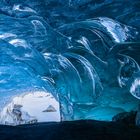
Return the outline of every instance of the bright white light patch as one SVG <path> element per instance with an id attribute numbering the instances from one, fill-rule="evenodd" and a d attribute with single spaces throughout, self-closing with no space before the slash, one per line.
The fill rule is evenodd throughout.
<path id="1" fill-rule="evenodd" d="M 59 102 L 55 100 L 55 99 L 50 93 L 42 92 L 36 92 L 32 93 L 29 93 L 23 96 L 17 97 L 14 98 L 11 103 L 6 106 L 2 111 L 0 114 L 0 120 L 2 124 L 15 125 L 28 123 L 41 122 L 50 122 L 54 121 L 56 122 L 60 121 L 60 117 Z"/>
<path id="2" fill-rule="evenodd" d="M 139 99 L 140 99 L 140 78 L 138 78 L 133 81 L 135 82 L 133 82 L 131 87 L 130 88 L 130 93 L 135 97 Z"/>

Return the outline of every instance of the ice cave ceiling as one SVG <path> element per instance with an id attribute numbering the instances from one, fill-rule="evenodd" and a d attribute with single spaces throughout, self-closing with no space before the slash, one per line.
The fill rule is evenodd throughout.
<path id="1" fill-rule="evenodd" d="M 0 123 L 5 124 L 20 124 L 32 122 L 52 121 L 90 119 L 111 121 L 114 116 L 120 113 L 134 111 L 138 109 L 140 94 L 140 42 L 140 1 L 124 0 L 56 0 L 1 0 L 0 3 Z"/>

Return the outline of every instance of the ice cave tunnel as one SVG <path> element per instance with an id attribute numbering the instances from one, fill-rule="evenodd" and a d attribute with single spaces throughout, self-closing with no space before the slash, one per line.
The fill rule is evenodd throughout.
<path id="1" fill-rule="evenodd" d="M 120 113 L 137 112 L 136 123 L 138 126 L 140 123 L 140 109 L 139 105 L 140 101 L 140 34 L 140 4 L 139 0 L 132 1 L 114 0 L 52 0 L 1 0 L 0 3 L 0 124 L 12 125 L 27 124 L 39 122 L 54 122 L 80 120 L 90 120 L 113 121 Z"/>

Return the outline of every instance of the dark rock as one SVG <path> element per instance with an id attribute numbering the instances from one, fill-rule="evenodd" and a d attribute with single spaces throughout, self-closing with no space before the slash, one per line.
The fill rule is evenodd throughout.
<path id="1" fill-rule="evenodd" d="M 1 125 L 0 128 L 0 140 L 140 140 L 140 128 L 136 128 L 134 124 L 133 128 L 126 124 L 119 122 L 104 122 L 96 121 L 86 120 L 84 121 L 72 121 L 68 122 L 52 123 L 39 123 L 27 125 L 15 126 L 16 127 L 10 126 L 5 126 Z"/>
<path id="2" fill-rule="evenodd" d="M 47 109 L 42 112 L 56 112 L 56 109 L 51 105 L 49 105 Z"/>
<path id="3" fill-rule="evenodd" d="M 124 124 L 135 125 L 136 113 L 138 112 L 132 111 L 130 112 L 126 112 L 120 113 L 113 117 L 112 120 L 112 121 L 124 123 Z"/>

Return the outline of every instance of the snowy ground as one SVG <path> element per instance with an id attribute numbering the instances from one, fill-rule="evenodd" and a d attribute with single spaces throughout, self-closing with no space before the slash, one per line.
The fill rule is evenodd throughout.
<path id="1" fill-rule="evenodd" d="M 0 114 L 0 122 L 3 124 L 14 125 L 27 123 L 42 122 L 50 122 L 54 121 L 56 122 L 60 121 L 60 117 L 59 102 L 55 100 L 55 99 L 51 94 L 44 92 L 35 92 L 33 93 L 29 93 L 23 96 L 15 97 L 12 101 L 11 103 L 10 103 L 5 107 L 4 108 Z"/>

